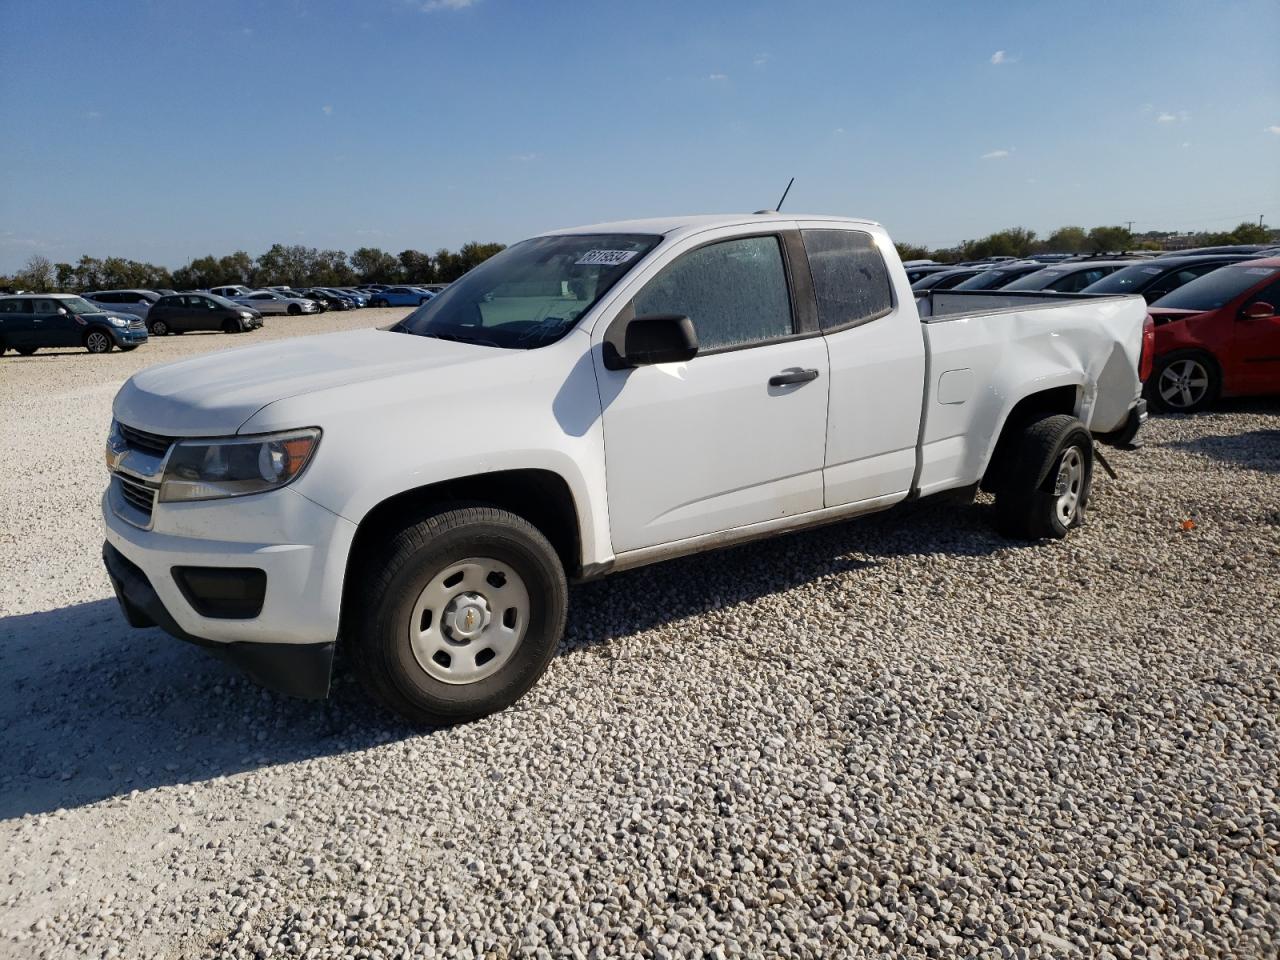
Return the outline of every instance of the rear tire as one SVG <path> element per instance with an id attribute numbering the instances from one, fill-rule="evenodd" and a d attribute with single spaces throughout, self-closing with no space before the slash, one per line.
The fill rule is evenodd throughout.
<path id="1" fill-rule="evenodd" d="M 563 635 L 567 606 L 567 586 L 561 562 L 545 536 L 522 517 L 484 505 L 441 509 L 400 531 L 378 549 L 365 581 L 358 585 L 349 632 L 355 669 L 368 690 L 386 706 L 414 723 L 446 725 L 475 719 L 505 708 L 521 697 L 545 672 Z"/>
<path id="2" fill-rule="evenodd" d="M 22 356 L 30 356 L 36 353 L 38 349 L 37 347 L 18 347 L 20 348 L 15 348 L 17 353 Z"/>
<path id="3" fill-rule="evenodd" d="M 1000 475 L 994 479 L 996 522 L 1002 534 L 1017 539 L 1065 538 L 1071 528 L 1083 525 L 1086 507 L 1091 490 L 1093 447 L 1091 433 L 1072 415 L 1056 414 L 1033 420 L 1018 431 L 1004 459 Z"/>
<path id="4" fill-rule="evenodd" d="M 1163 411 L 1177 413 L 1194 413 L 1211 406 L 1220 395 L 1222 384 L 1221 372 L 1215 360 L 1209 354 L 1194 350 L 1173 351 L 1156 361 L 1155 368 L 1146 386 L 1147 397 L 1152 406 Z"/>

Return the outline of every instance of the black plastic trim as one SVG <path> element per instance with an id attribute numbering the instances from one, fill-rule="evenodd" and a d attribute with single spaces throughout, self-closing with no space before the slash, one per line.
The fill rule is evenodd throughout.
<path id="1" fill-rule="evenodd" d="M 103 560 L 118 601 L 130 626 L 141 628 L 156 626 L 177 639 L 200 646 L 238 667 L 259 684 L 280 693 L 305 699 L 323 699 L 328 695 L 335 645 L 334 641 L 311 644 L 240 642 L 220 643 L 190 634 L 179 626 L 156 593 L 145 573 L 108 542 L 103 543 Z"/>
<path id="2" fill-rule="evenodd" d="M 171 569 L 171 573 L 184 598 L 200 616 L 212 619 L 253 619 L 260 615 L 265 599 L 267 576 L 264 570 L 249 567 L 239 568 L 176 566 Z"/>

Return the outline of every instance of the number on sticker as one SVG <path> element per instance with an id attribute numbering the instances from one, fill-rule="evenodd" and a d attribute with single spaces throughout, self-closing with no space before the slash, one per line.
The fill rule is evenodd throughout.
<path id="1" fill-rule="evenodd" d="M 612 266 L 626 263 L 636 255 L 636 251 L 626 250 L 589 250 L 574 263 L 578 265 L 601 265 Z"/>

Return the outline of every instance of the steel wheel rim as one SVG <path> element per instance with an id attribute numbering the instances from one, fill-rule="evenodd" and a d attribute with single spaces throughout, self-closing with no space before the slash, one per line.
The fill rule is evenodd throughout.
<path id="1" fill-rule="evenodd" d="M 90 351 L 96 353 L 105 352 L 107 344 L 105 335 L 101 333 L 96 332 L 90 334 L 88 338 L 88 347 Z"/>
<path id="2" fill-rule="evenodd" d="M 1078 515 L 1085 474 L 1083 457 L 1078 447 L 1072 445 L 1063 454 L 1060 460 L 1055 485 L 1055 510 L 1057 517 L 1064 527 L 1070 527 Z"/>
<path id="3" fill-rule="evenodd" d="M 1162 400 L 1171 407 L 1185 409 L 1193 406 L 1201 401 L 1207 392 L 1209 383 L 1208 371 L 1202 363 L 1189 357 L 1169 363 L 1161 372 L 1158 388 Z"/>
<path id="4" fill-rule="evenodd" d="M 530 596 L 524 581 L 511 566 L 492 558 L 482 557 L 461 560 L 446 566 L 433 577 L 417 598 L 408 625 L 408 640 L 418 665 L 433 679 L 452 685 L 474 684 L 492 676 L 511 660 L 527 632 L 531 611 Z"/>

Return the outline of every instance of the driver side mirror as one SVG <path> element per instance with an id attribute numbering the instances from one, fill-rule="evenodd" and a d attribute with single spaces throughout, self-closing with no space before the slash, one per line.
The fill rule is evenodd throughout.
<path id="1" fill-rule="evenodd" d="M 1240 312 L 1240 318 L 1247 320 L 1256 320 L 1272 318 L 1276 316 L 1275 307 L 1271 304 L 1264 301 L 1255 301 L 1242 308 Z"/>
<path id="2" fill-rule="evenodd" d="M 607 369 L 618 370 L 641 366 L 675 362 L 685 362 L 694 358 L 699 348 L 697 333 L 689 316 L 672 314 L 655 314 L 634 316 L 629 308 L 611 324 L 604 340 L 604 363 Z"/>
<path id="3" fill-rule="evenodd" d="M 63 316 L 67 316 L 69 312 L 66 308 L 62 307 L 58 307 L 56 311 L 58 315 Z"/>

